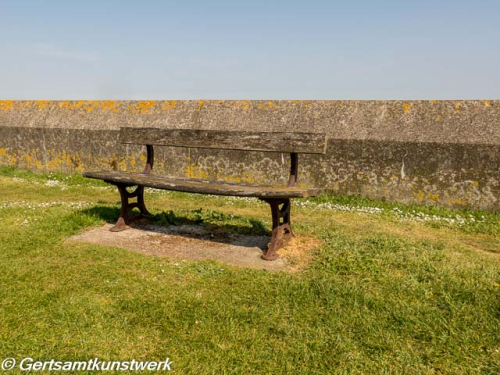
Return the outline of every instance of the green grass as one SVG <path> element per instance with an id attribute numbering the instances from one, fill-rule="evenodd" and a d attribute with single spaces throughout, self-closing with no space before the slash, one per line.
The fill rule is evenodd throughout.
<path id="1" fill-rule="evenodd" d="M 429 207 L 404 206 L 350 197 L 324 196 L 294 209 L 293 218 L 297 234 L 323 240 L 308 267 L 294 273 L 240 269 L 216 262 L 180 262 L 172 259 L 149 257 L 118 248 L 66 242 L 68 236 L 115 219 L 119 213 L 118 193 L 102 183 L 74 175 L 36 174 L 9 168 L 0 168 L 0 359 L 32 357 L 41 360 L 86 360 L 97 357 L 103 360 L 162 360 L 168 356 L 173 362 L 174 374 L 225 374 L 496 374 L 500 373 L 500 221 L 497 214 L 481 212 L 460 212 Z M 241 200 L 166 192 L 150 192 L 145 199 L 158 224 L 171 225 L 195 222 L 216 230 L 260 234 L 270 232 L 270 216 L 267 206 L 252 200 Z M 443 220 L 458 215 L 469 218 L 461 223 Z M 435 215 L 435 220 L 412 220 Z M 71 208 L 71 202 L 82 202 Z"/>

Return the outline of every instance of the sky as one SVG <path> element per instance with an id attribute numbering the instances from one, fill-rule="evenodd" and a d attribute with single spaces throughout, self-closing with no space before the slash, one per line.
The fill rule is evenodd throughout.
<path id="1" fill-rule="evenodd" d="M 371 0 L 289 1 L 168 1 L 113 1 L 50 1 L 0 0 L 0 100 L 47 99 L 81 100 L 156 99 L 314 99 L 365 100 L 500 99 L 500 0 L 408 1 Z"/>

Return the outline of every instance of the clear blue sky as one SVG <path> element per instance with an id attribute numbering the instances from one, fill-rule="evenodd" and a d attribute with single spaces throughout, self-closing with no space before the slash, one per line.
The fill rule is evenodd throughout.
<path id="1" fill-rule="evenodd" d="M 0 99 L 500 99 L 500 0 L 408 1 L 369 0 L 331 1 L 235 1 L 48 1 L 0 0 Z"/>

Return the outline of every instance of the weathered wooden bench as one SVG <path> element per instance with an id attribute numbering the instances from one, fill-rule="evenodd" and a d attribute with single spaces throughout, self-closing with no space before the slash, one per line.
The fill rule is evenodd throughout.
<path id="1" fill-rule="evenodd" d="M 325 154 L 327 139 L 325 134 L 311 133 L 220 131 L 206 130 L 143 128 L 131 128 L 125 127 L 120 129 L 120 143 L 124 144 L 145 145 L 147 150 L 146 165 L 142 173 L 133 173 L 114 171 L 84 172 L 85 177 L 103 180 L 118 187 L 121 198 L 121 215 L 111 231 L 119 231 L 129 228 L 128 225 L 139 218 L 149 215 L 144 202 L 144 187 L 203 194 L 248 197 L 256 197 L 270 204 L 272 216 L 272 237 L 266 253 L 261 257 L 266 260 L 278 259 L 278 250 L 286 244 L 293 235 L 290 220 L 291 198 L 304 198 L 318 195 L 324 189 L 301 187 L 297 185 L 298 167 L 298 154 Z M 290 153 L 290 174 L 287 186 L 261 186 L 237 184 L 167 176 L 152 174 L 154 159 L 154 146 L 165 146 L 252 151 Z M 132 208 L 138 208 L 141 213 L 137 216 L 130 216 Z M 137 186 L 132 193 L 126 189 Z M 131 198 L 136 198 L 136 202 L 130 202 Z"/>

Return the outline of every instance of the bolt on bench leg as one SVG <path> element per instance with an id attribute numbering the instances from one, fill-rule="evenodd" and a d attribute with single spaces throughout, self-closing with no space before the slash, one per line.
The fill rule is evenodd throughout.
<path id="1" fill-rule="evenodd" d="M 270 204 L 272 216 L 272 234 L 271 241 L 268 245 L 268 248 L 265 254 L 261 256 L 262 259 L 267 260 L 276 260 L 279 256 L 277 251 L 287 244 L 290 239 L 294 236 L 291 228 L 290 217 L 290 205 L 291 207 L 290 199 L 262 199 Z"/>
<path id="2" fill-rule="evenodd" d="M 134 221 L 143 217 L 150 215 L 145 206 L 144 199 L 144 186 L 137 186 L 135 190 L 132 192 L 127 191 L 127 187 L 131 187 L 131 185 L 115 183 L 120 193 L 121 201 L 121 213 L 119 218 L 114 226 L 109 230 L 113 232 L 117 232 L 125 230 L 130 228 L 129 225 Z M 130 217 L 129 214 L 133 208 L 138 208 L 140 212 L 139 216 Z M 132 203 L 128 200 L 135 197 L 137 198 L 137 202 Z"/>

